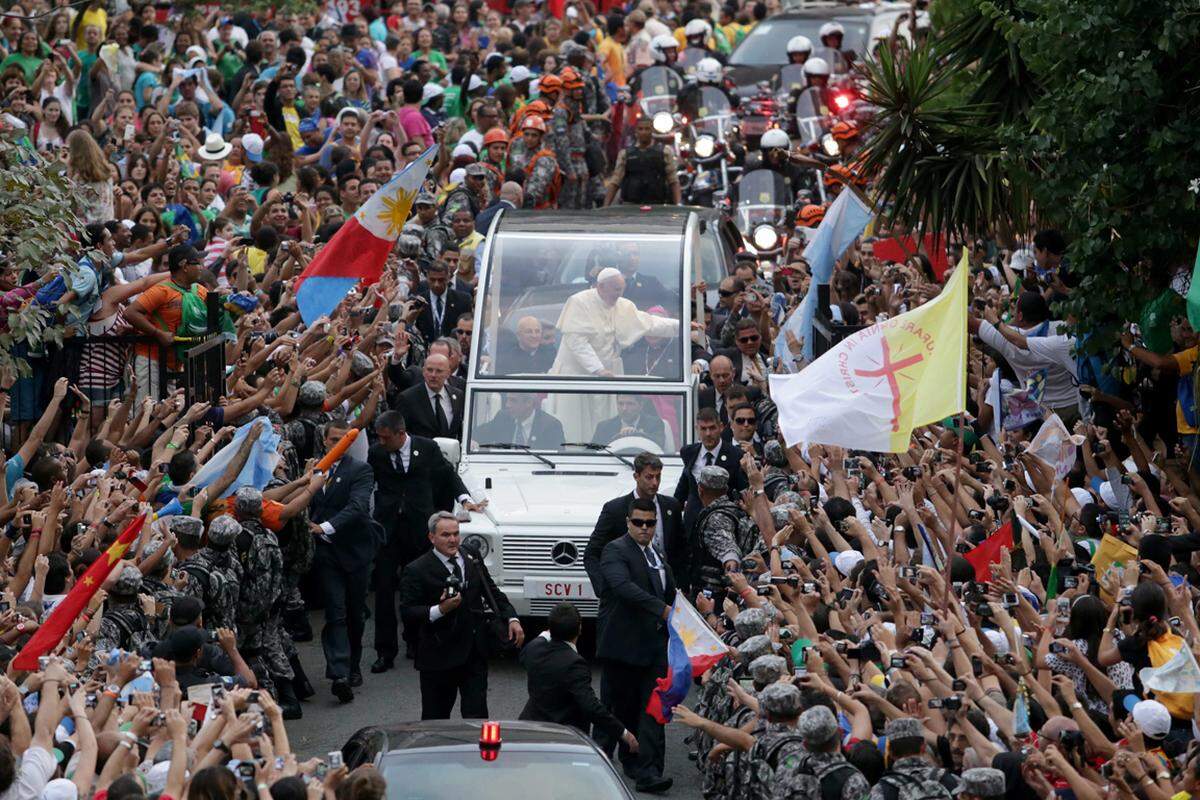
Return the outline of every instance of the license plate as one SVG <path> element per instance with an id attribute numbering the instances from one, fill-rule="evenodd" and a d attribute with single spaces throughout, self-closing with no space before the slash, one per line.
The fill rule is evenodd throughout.
<path id="1" fill-rule="evenodd" d="M 526 598 L 548 598 L 566 600 L 589 599 L 597 599 L 589 579 L 564 579 L 524 577 L 524 594 Z"/>
<path id="2" fill-rule="evenodd" d="M 766 131 L 768 127 L 768 123 L 766 119 L 761 117 L 750 117 L 745 119 L 742 125 L 743 133 L 750 135 L 758 135 Z"/>

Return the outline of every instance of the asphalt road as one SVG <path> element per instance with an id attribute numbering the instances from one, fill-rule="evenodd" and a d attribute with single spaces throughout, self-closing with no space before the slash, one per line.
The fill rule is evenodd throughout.
<path id="1" fill-rule="evenodd" d="M 314 641 L 298 645 L 302 663 L 318 694 L 304 702 L 304 718 L 287 723 L 291 747 L 303 758 L 322 756 L 329 751 L 339 749 L 355 731 L 362 727 L 420 719 L 420 697 L 418 675 L 410 660 L 400 660 L 393 670 L 379 675 L 371 674 L 369 668 L 374 659 L 372 622 L 368 619 L 363 666 L 364 685 L 356 690 L 353 703 L 342 705 L 329 693 L 330 682 L 323 679 L 324 663 L 319 637 L 322 615 L 318 611 L 311 616 L 315 633 Z M 516 719 L 527 698 L 525 671 L 514 661 L 495 661 L 490 666 L 488 702 L 493 720 Z M 700 777 L 694 762 L 687 759 L 683 739 L 687 731 L 682 725 L 667 725 L 666 774 L 675 781 L 668 797 L 698 798 L 700 794 Z M 599 667 L 593 666 L 593 687 L 599 696 Z M 581 641 L 583 653 L 588 653 L 589 643 Z"/>

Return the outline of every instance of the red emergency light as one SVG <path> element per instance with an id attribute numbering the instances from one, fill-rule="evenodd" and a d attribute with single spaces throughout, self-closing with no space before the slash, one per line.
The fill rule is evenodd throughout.
<path id="1" fill-rule="evenodd" d="M 849 95 L 842 93 L 834 94 L 833 103 L 837 110 L 842 111 L 846 110 L 851 105 L 851 99 Z"/>

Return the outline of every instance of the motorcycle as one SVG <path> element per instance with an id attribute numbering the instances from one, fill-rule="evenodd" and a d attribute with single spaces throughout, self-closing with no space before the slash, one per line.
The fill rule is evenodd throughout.
<path id="1" fill-rule="evenodd" d="M 665 66 L 651 66 L 642 71 L 638 77 L 639 89 L 636 105 L 637 112 L 629 122 L 627 129 L 627 144 L 631 142 L 638 118 L 645 116 L 651 118 L 656 137 L 667 137 L 675 131 L 676 125 L 675 115 L 678 95 L 683 88 L 683 78 L 674 70 Z"/>
<path id="2" fill-rule="evenodd" d="M 689 130 L 689 143 L 682 148 L 681 152 L 688 164 L 687 202 L 693 205 L 716 206 L 728 195 L 731 174 L 739 169 L 731 166 L 727 142 L 733 132 L 737 119 L 727 94 L 714 86 L 703 86 L 700 90 L 699 105 Z"/>
<path id="3" fill-rule="evenodd" d="M 790 219 L 794 202 L 791 190 L 783 176 L 774 170 L 756 169 L 743 174 L 738 186 L 738 199 L 734 215 L 735 225 L 742 234 L 748 250 L 761 259 L 772 258 L 785 251 L 788 236 L 791 230 Z"/>
<path id="4" fill-rule="evenodd" d="M 757 93 L 741 103 L 738 109 L 741 134 L 747 149 L 757 149 L 759 140 L 768 129 L 777 125 L 780 108 L 777 97 L 771 88 L 769 80 L 758 83 Z"/>
<path id="5" fill-rule="evenodd" d="M 703 48 L 692 46 L 687 46 L 678 56 L 677 63 L 686 75 L 691 76 L 700 60 L 711 56 L 710 52 Z"/>

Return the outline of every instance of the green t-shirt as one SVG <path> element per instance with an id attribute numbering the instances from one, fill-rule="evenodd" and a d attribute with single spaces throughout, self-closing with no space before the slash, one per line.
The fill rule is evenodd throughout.
<path id="1" fill-rule="evenodd" d="M 461 106 L 461 86 L 454 85 L 446 88 L 443 97 L 443 107 L 447 118 L 463 117 L 463 110 Z"/>
<path id="2" fill-rule="evenodd" d="M 41 56 L 27 56 L 20 53 L 13 53 L 6 58 L 0 65 L 0 71 L 6 70 L 9 66 L 15 64 L 21 67 L 24 74 L 26 83 L 31 85 L 36 75 L 38 70 L 44 60 Z"/>
<path id="3" fill-rule="evenodd" d="M 1167 288 L 1159 295 L 1148 302 L 1143 309 L 1140 320 L 1141 330 L 1146 349 L 1161 355 L 1169 353 L 1176 349 L 1171 336 L 1170 325 L 1172 318 L 1186 313 L 1186 305 L 1184 299 L 1171 288 Z"/>
<path id="4" fill-rule="evenodd" d="M 80 73 L 80 78 L 77 82 L 75 95 L 77 114 L 76 119 L 83 119 L 90 110 L 90 81 L 88 77 L 93 66 L 98 59 L 98 55 L 82 49 L 78 54 L 82 65 Z"/>
<path id="5" fill-rule="evenodd" d="M 434 50 L 430 50 L 425 52 L 413 52 L 411 56 L 415 59 L 425 60 L 436 66 L 443 71 L 448 71 L 448 65 L 444 55 L 440 51 Z"/>
<path id="6" fill-rule="evenodd" d="M 229 85 L 236 75 L 245 64 L 232 50 L 226 49 L 219 57 L 216 63 L 216 67 L 223 79 L 226 85 Z"/>

